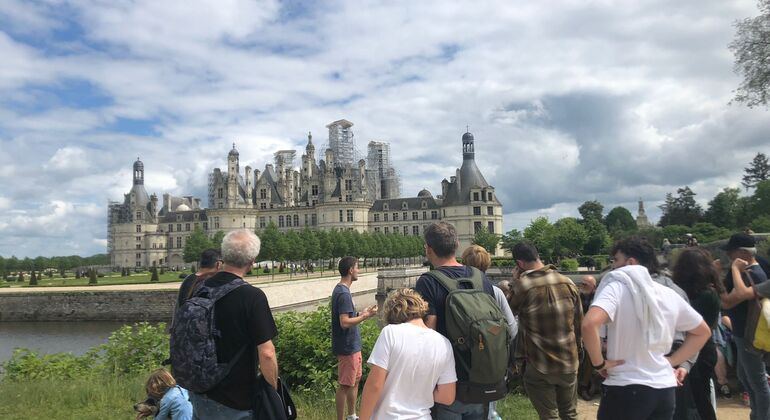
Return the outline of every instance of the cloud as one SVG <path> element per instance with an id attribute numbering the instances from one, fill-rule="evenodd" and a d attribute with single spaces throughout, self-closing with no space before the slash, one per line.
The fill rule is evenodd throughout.
<path id="1" fill-rule="evenodd" d="M 618 7 L 607 1 L 513 2 L 286 2 L 239 0 L 186 2 L 183 6 L 167 2 L 98 0 L 87 5 L 74 2 L 4 2 L 0 8 L 0 57 L 0 148 L 0 181 L 3 185 L 0 220 L 0 254 L 37 255 L 103 252 L 107 200 L 119 200 L 131 187 L 131 165 L 138 156 L 144 161 L 147 192 L 207 196 L 207 174 L 215 167 L 223 167 L 233 142 L 239 148 L 242 168 L 263 169 L 275 150 L 293 148 L 302 153 L 308 130 L 313 132 L 318 158 L 323 157 L 327 123 L 342 118 L 353 121 L 358 150 L 364 155 L 368 141 L 390 141 L 393 164 L 400 171 L 403 194 L 412 196 L 424 187 L 438 195 L 441 181 L 462 164 L 461 137 L 467 124 L 475 135 L 477 164 L 504 202 L 505 229 L 520 228 L 539 213 L 554 218 L 573 215 L 581 202 L 598 198 L 608 209 L 623 204 L 635 213 L 636 199 L 644 197 L 653 220 L 665 193 L 690 184 L 703 204 L 724 186 L 737 184 L 742 169 L 758 150 L 768 153 L 766 137 L 770 124 L 765 111 L 726 105 L 738 80 L 732 73 L 732 58 L 726 47 L 733 35 L 733 20 L 757 13 L 752 2 L 648 0 Z M 61 251 L 66 239 L 73 252 Z"/>

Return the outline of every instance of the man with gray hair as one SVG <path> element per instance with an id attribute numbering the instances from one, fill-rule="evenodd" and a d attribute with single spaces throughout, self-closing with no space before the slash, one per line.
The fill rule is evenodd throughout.
<path id="1" fill-rule="evenodd" d="M 246 284 L 233 290 L 216 302 L 214 308 L 215 324 L 221 335 L 216 341 L 217 358 L 220 363 L 230 363 L 232 367 L 226 377 L 217 385 L 205 394 L 190 393 L 195 419 L 251 419 L 253 399 L 256 391 L 255 359 L 258 359 L 258 367 L 264 377 L 273 387 L 277 387 L 278 368 L 274 344 L 272 340 L 277 334 L 277 329 L 266 297 L 262 289 Z M 244 276 L 251 268 L 260 251 L 260 240 L 252 231 L 240 229 L 228 233 L 224 238 L 221 246 L 223 265 L 220 272 L 205 281 L 204 286 L 211 288 L 221 287 Z M 257 358 L 253 357 L 256 350 Z"/>

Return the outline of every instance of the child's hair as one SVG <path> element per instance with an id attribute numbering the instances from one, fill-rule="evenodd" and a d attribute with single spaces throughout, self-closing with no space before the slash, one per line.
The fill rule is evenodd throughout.
<path id="1" fill-rule="evenodd" d="M 147 395 L 154 398 L 159 401 L 163 397 L 167 390 L 177 385 L 176 382 L 172 375 L 162 367 L 153 371 L 148 379 L 145 387 Z"/>
<path id="2" fill-rule="evenodd" d="M 428 311 L 428 304 L 422 298 L 419 293 L 411 289 L 403 288 L 395 290 L 389 294 L 384 304 L 385 319 L 388 324 L 400 324 L 415 319 L 424 317 Z"/>

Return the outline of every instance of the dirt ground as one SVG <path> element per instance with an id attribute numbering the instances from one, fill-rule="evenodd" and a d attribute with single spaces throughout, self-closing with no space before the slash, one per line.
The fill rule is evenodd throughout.
<path id="1" fill-rule="evenodd" d="M 749 418 L 749 408 L 745 406 L 741 400 L 735 397 L 731 399 L 717 398 L 717 418 L 720 420 L 744 420 Z M 596 398 L 592 401 L 584 401 L 578 397 L 578 412 L 580 420 L 591 420 L 595 419 L 599 404 L 599 398 Z"/>

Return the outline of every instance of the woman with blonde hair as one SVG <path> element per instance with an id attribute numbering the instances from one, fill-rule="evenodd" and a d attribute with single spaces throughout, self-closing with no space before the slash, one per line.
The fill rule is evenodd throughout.
<path id="1" fill-rule="evenodd" d="M 377 419 L 431 419 L 430 408 L 436 403 L 449 405 L 454 401 L 457 381 L 453 351 L 450 343 L 445 337 L 424 325 L 423 318 L 428 312 L 428 305 L 417 292 L 411 289 L 399 289 L 392 292 L 385 301 L 383 311 L 387 325 L 382 330 L 375 344 L 368 362 L 370 371 L 363 390 L 360 420 Z"/>
<path id="2" fill-rule="evenodd" d="M 172 375 L 166 369 L 161 368 L 153 371 L 147 381 L 145 388 L 148 396 L 159 402 L 158 413 L 154 416 L 155 420 L 193 420 L 192 406 L 189 400 L 188 391 L 178 385 Z M 137 418 L 138 419 L 145 417 L 141 413 Z"/>

